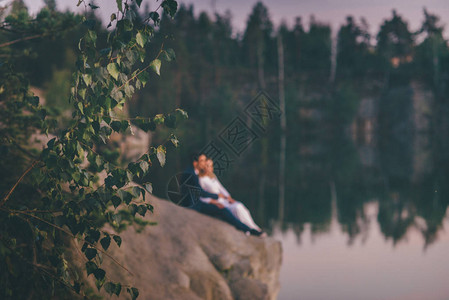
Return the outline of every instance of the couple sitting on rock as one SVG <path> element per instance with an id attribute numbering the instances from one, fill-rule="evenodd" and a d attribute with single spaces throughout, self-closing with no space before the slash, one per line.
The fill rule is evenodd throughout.
<path id="1" fill-rule="evenodd" d="M 247 234 L 258 236 L 267 236 L 254 222 L 247 208 L 240 202 L 233 199 L 217 178 L 213 171 L 213 162 L 209 157 L 208 159 L 204 153 L 192 155 L 192 166 L 187 169 L 182 180 L 181 191 L 184 197 L 183 205 L 205 214 L 219 218 L 231 224 Z"/>

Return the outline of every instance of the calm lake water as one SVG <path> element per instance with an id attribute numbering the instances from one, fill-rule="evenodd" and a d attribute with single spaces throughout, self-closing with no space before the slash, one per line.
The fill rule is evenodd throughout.
<path id="1" fill-rule="evenodd" d="M 290 172 L 286 184 L 287 193 L 284 216 L 272 214 L 267 218 L 269 208 L 265 209 L 264 218 L 272 221 L 264 227 L 271 229 L 271 235 L 283 243 L 284 255 L 280 278 L 281 286 L 278 300 L 360 299 L 371 300 L 449 300 L 449 211 L 447 154 L 426 135 L 411 136 L 401 140 L 356 143 L 348 140 L 333 140 L 329 143 L 318 141 L 306 143 L 291 155 L 295 159 L 295 171 Z M 259 210 L 257 204 L 252 210 Z"/>
<path id="2" fill-rule="evenodd" d="M 271 146 L 271 161 L 263 163 L 263 144 L 256 144 L 243 157 L 236 159 L 230 169 L 218 176 L 236 200 L 242 201 L 248 207 L 257 223 L 283 244 L 283 263 L 280 276 L 281 289 L 278 300 L 416 300 L 449 300 L 449 145 L 445 138 L 436 142 L 430 134 L 411 134 L 407 132 L 388 137 L 363 137 L 361 141 L 351 136 L 335 136 L 318 132 L 309 132 L 301 136 L 288 138 L 286 158 L 285 199 L 283 203 L 278 200 L 280 182 L 277 175 L 279 168 L 276 145 Z M 156 190 L 164 190 L 168 178 L 183 168 L 174 164 L 155 174 Z"/>
<path id="3" fill-rule="evenodd" d="M 425 246 L 425 239 L 420 229 L 415 226 L 409 228 L 401 241 L 396 244 L 382 234 L 377 218 L 379 207 L 378 202 L 374 201 L 363 206 L 367 217 L 368 227 L 364 235 L 348 244 L 350 239 L 347 233 L 343 232 L 337 220 L 337 215 L 333 215 L 329 231 L 318 234 L 312 233 L 311 224 L 305 224 L 300 235 L 292 228 L 282 231 L 275 224 L 272 235 L 283 243 L 283 263 L 280 276 L 281 288 L 278 299 L 283 300 L 303 299 L 308 300 L 328 299 L 343 300 L 353 299 L 412 300 L 416 299 L 439 300 L 449 299 L 449 220 L 446 216 L 436 241 L 431 245 Z"/>

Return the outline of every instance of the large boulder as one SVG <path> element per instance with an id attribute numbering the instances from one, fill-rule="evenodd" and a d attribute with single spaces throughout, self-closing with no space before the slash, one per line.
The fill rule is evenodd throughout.
<path id="1" fill-rule="evenodd" d="M 281 243 L 271 238 L 264 238 L 249 236 L 222 221 L 176 205 L 168 201 L 153 198 L 151 202 L 154 206 L 154 214 L 147 215 L 146 219 L 157 222 L 157 226 L 148 226 L 139 234 L 131 227 L 120 234 L 123 241 L 121 248 L 111 244 L 110 254 L 133 273 L 132 275 L 122 269 L 108 258 L 104 259 L 103 267 L 107 270 L 109 279 L 137 287 L 140 293 L 139 299 L 165 300 L 210 299 L 218 300 L 223 299 L 276 299 L 280 287 L 279 278 L 282 256 Z M 123 290 L 123 296 L 128 294 Z"/>

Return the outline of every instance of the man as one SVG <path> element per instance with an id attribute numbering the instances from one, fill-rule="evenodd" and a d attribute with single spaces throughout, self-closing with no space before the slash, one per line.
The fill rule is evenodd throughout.
<path id="1" fill-rule="evenodd" d="M 247 233 L 258 236 L 263 233 L 250 228 L 239 220 L 227 209 L 223 205 L 216 200 L 220 197 L 224 197 L 224 195 L 210 193 L 202 189 L 199 183 L 198 175 L 201 170 L 205 170 L 207 158 L 205 154 L 201 153 L 192 155 L 192 166 L 188 168 L 185 172 L 182 180 L 181 191 L 184 196 L 184 200 L 182 205 L 198 211 L 198 212 L 219 218 L 229 223 L 238 229 Z M 198 199 L 201 197 L 208 198 L 213 198 L 208 204 Z"/>
<path id="2" fill-rule="evenodd" d="M 183 173 L 181 180 L 181 187 L 182 199 L 181 206 L 192 208 L 194 208 L 200 200 L 198 199 L 201 197 L 206 197 L 216 199 L 218 199 L 219 195 L 207 192 L 202 189 L 199 183 L 199 177 L 198 179 L 199 170 L 205 167 L 206 157 L 204 154 L 193 154 L 191 158 L 192 158 L 192 166 L 189 166 Z"/>

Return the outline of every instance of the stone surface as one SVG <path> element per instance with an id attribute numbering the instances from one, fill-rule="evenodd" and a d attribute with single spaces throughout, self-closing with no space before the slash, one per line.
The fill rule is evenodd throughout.
<path id="1" fill-rule="evenodd" d="M 139 234 L 131 227 L 119 234 L 123 240 L 121 248 L 112 245 L 109 253 L 133 273 L 133 276 L 124 271 L 105 256 L 103 266 L 108 272 L 108 277 L 114 281 L 131 284 L 139 289 L 139 299 L 165 300 L 210 299 L 218 300 L 223 299 L 275 299 L 279 290 L 279 275 L 282 257 L 281 243 L 271 238 L 262 238 L 246 235 L 225 222 L 200 214 L 195 211 L 177 206 L 169 201 L 152 198 L 151 203 L 155 206 L 154 213 L 147 215 L 146 219 L 158 222 L 157 226 L 148 226 Z M 125 290 L 122 296 L 128 296 Z"/>

